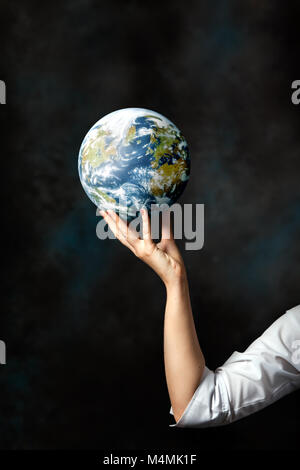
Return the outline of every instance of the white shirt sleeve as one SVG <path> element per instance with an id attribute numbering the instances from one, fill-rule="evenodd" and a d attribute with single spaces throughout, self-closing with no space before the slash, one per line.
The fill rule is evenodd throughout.
<path id="1" fill-rule="evenodd" d="M 288 311 L 271 325 L 267 330 L 242 353 L 234 352 L 228 360 L 214 372 L 206 367 L 200 384 L 183 414 L 177 423 L 170 426 L 197 428 L 224 425 L 245 417 L 267 406 L 300 387 L 300 305 Z"/>

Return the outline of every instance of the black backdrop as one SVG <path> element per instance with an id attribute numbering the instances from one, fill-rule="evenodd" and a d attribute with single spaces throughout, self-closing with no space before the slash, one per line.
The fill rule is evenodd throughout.
<path id="1" fill-rule="evenodd" d="M 81 0 L 54 2 L 3 0 L 1 4 L 1 77 L 7 84 L 7 105 L 1 106 L 2 230 L 3 293 L 6 301 L 1 310 L 0 337 L 7 345 L 7 364 L 0 367 L 0 445 L 2 449 L 199 449 L 295 449 L 298 442 L 300 417 L 299 393 L 294 393 L 269 408 L 230 426 L 206 430 L 172 429 L 163 365 L 162 334 L 165 291 L 158 278 L 116 241 L 99 241 L 95 234 L 96 221 L 95 208 L 82 191 L 77 172 L 77 154 L 85 133 L 96 120 L 113 110 L 126 107 L 144 107 L 163 113 L 178 125 L 189 142 L 192 161 L 191 180 L 180 202 L 205 203 L 205 245 L 202 251 L 184 252 L 190 283 L 194 315 L 201 344 L 210 369 L 222 364 L 234 350 L 242 350 L 287 309 L 299 303 L 299 263 L 300 257 L 299 134 L 300 108 L 291 103 L 291 82 L 299 77 L 299 2 L 245 1 L 140 2 Z"/>

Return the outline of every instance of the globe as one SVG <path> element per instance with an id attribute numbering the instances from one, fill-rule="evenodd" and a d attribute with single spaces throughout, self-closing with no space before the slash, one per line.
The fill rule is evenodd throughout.
<path id="1" fill-rule="evenodd" d="M 79 175 L 84 190 L 93 203 L 100 209 L 104 210 L 113 209 L 122 216 L 133 218 L 142 207 L 149 209 L 166 204 L 170 206 L 180 197 L 188 181 L 190 170 L 190 157 L 187 143 L 181 132 L 170 120 L 158 113 L 150 110 L 139 108 L 128 108 L 115 111 L 103 117 L 93 125 L 86 135 L 80 147 L 78 162 Z"/>

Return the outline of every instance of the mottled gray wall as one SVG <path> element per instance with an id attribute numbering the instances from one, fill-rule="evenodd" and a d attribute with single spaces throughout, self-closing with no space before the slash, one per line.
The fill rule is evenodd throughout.
<path id="1" fill-rule="evenodd" d="M 7 364 L 0 367 L 0 448 L 192 449 L 294 449 L 299 435 L 299 394 L 291 395 L 263 412 L 228 427 L 200 431 L 169 429 L 169 403 L 163 369 L 162 334 L 165 293 L 158 277 L 116 241 L 99 241 L 95 234 L 96 223 L 95 208 L 83 192 L 77 173 L 77 153 L 85 133 L 98 118 L 116 109 L 133 106 L 149 108 L 163 113 L 179 126 L 189 142 L 192 160 L 191 180 L 181 201 L 206 204 L 205 247 L 199 252 L 183 252 L 190 279 L 193 308 L 199 335 L 209 368 L 218 367 L 235 350 L 242 350 L 286 309 L 300 303 L 299 286 L 300 235 L 299 152 L 300 108 L 291 103 L 291 81 L 300 79 L 298 38 L 299 2 L 245 1 L 187 2 L 141 2 L 76 0 L 59 3 L 35 1 L 19 2 L 8 0 L 1 2 L 1 56 L 0 79 L 7 81 L 7 104 L 0 107 L 2 126 L 2 175 L 4 231 L 6 242 L 2 244 L 2 256 L 6 258 L 2 284 L 7 302 L 1 310 L 0 339 L 7 343 Z"/>

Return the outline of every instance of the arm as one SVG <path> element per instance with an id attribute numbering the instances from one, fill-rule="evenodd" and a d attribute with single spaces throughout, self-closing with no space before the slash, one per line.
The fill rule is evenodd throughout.
<path id="1" fill-rule="evenodd" d="M 167 294 L 167 302 L 165 314 L 164 343 L 165 368 L 168 388 L 174 416 L 179 427 L 192 427 L 197 428 L 224 425 L 240 419 L 261 409 L 294 390 L 300 387 L 300 364 L 298 352 L 293 349 L 299 346 L 300 320 L 300 305 L 289 311 L 281 317 L 242 353 L 236 352 L 220 367 L 215 372 L 207 369 L 196 335 L 190 303 L 187 279 L 183 261 L 172 237 L 168 234 L 169 228 L 163 226 L 161 243 L 156 244 L 151 240 L 147 213 L 143 213 L 143 240 L 139 239 L 114 212 L 102 214 L 119 240 L 156 272 L 165 283 Z"/>
<path id="2" fill-rule="evenodd" d="M 165 369 L 168 389 L 175 420 L 178 421 L 191 399 L 201 380 L 205 364 L 204 358 L 198 340 L 194 323 L 190 301 L 188 282 L 185 275 L 183 278 L 166 285 L 167 295 L 167 300 L 165 313 L 164 332 L 164 353 Z"/>
<path id="3" fill-rule="evenodd" d="M 183 261 L 170 230 L 170 218 L 163 217 L 162 238 L 159 244 L 155 244 L 151 238 L 150 222 L 146 211 L 142 211 L 143 223 L 143 240 L 139 239 L 136 233 L 129 229 L 126 223 L 112 211 L 101 213 L 118 239 L 156 272 L 165 284 L 167 295 L 167 300 L 165 312 L 164 333 L 164 357 L 166 377 L 168 389 L 175 420 L 178 421 L 187 406 L 200 382 L 205 365 L 204 358 L 199 345 L 194 323 L 190 301 L 187 277 Z"/>

